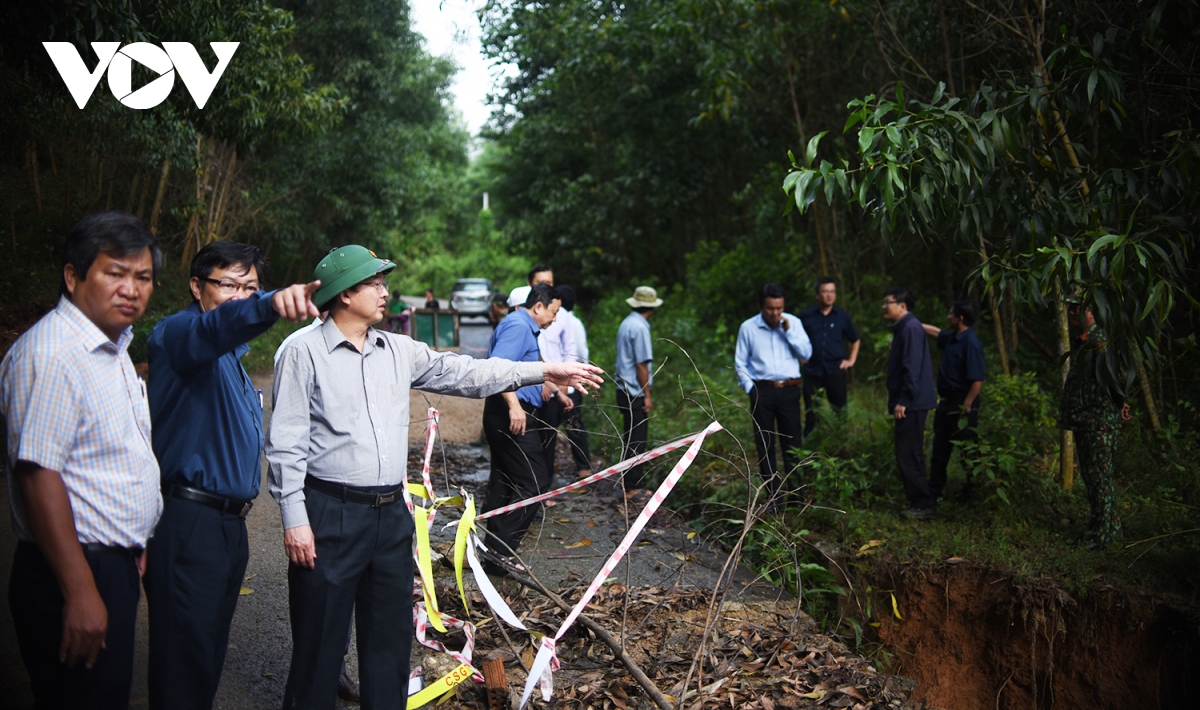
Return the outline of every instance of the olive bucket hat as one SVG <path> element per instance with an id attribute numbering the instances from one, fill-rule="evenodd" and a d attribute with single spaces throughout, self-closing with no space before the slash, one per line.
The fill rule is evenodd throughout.
<path id="1" fill-rule="evenodd" d="M 313 303 L 320 310 L 324 310 L 329 301 L 343 291 L 376 275 L 389 273 L 396 267 L 395 263 L 385 259 L 380 259 L 374 252 L 355 244 L 332 249 L 321 261 L 314 270 L 314 279 L 318 279 L 323 283 L 313 296 Z"/>

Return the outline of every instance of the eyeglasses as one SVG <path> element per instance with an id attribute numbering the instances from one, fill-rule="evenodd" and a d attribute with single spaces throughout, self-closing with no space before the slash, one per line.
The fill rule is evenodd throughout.
<path id="1" fill-rule="evenodd" d="M 218 291 L 225 295 L 234 295 L 240 292 L 250 294 L 257 292 L 260 288 L 260 284 L 255 281 L 243 283 L 208 278 L 202 280 L 217 287 Z"/>
<path id="2" fill-rule="evenodd" d="M 363 282 L 358 285 L 361 288 L 373 288 L 381 293 L 386 294 L 388 293 L 388 283 L 385 281 L 366 281 L 368 282 Z"/>
<path id="3" fill-rule="evenodd" d="M 885 299 L 881 304 L 885 307 L 892 305 L 896 305 L 898 302 L 894 300 L 887 300 Z"/>

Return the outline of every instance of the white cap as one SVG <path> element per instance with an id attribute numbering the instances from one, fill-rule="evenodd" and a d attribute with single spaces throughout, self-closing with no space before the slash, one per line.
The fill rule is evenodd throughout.
<path id="1" fill-rule="evenodd" d="M 510 308 L 524 305 L 528 298 L 531 288 L 530 286 L 521 286 L 512 290 L 508 298 L 508 305 Z"/>

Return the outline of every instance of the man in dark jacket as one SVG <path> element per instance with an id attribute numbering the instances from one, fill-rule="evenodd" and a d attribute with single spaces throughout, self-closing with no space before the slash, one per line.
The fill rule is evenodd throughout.
<path id="1" fill-rule="evenodd" d="M 924 432 L 927 414 L 936 404 L 930 352 L 922 325 L 911 312 L 914 305 L 914 296 L 907 288 L 895 288 L 888 291 L 883 301 L 883 318 L 892 322 L 893 338 L 888 358 L 887 371 L 888 411 L 894 416 L 894 441 L 897 464 L 903 480 L 910 507 L 901 513 L 905 517 L 922 519 L 936 517 L 936 500 L 927 479 L 924 455 Z"/>
<path id="2" fill-rule="evenodd" d="M 248 561 L 249 551 L 245 519 L 259 491 L 263 445 L 262 409 L 258 393 L 239 360 L 249 351 L 248 342 L 268 330 L 280 318 L 295 322 L 317 314 L 310 297 L 320 283 L 297 284 L 268 292 L 260 288 L 266 261 L 257 246 L 219 240 L 202 248 L 193 259 L 189 284 L 194 301 L 189 307 L 160 321 L 150 335 L 148 401 L 154 430 L 153 447 L 161 468 L 163 515 L 148 546 L 145 584 L 149 614 L 149 707 L 156 709 L 212 708 L 225 659 L 229 631 Z"/>

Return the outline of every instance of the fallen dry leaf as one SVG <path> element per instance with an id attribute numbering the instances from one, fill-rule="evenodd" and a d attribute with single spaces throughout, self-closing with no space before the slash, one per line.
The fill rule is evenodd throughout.
<path id="1" fill-rule="evenodd" d="M 239 596 L 247 596 L 253 594 L 254 590 L 251 588 L 246 586 L 242 586 L 239 591 Z"/>
<path id="2" fill-rule="evenodd" d="M 592 545 L 592 541 L 588 538 L 584 538 L 577 542 L 566 545 L 564 549 L 576 549 Z"/>

